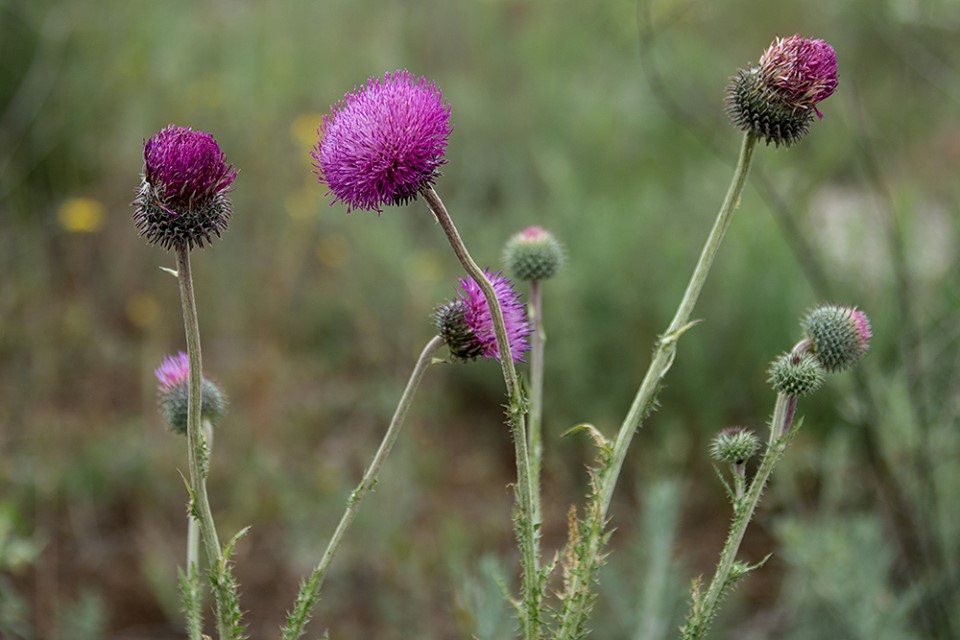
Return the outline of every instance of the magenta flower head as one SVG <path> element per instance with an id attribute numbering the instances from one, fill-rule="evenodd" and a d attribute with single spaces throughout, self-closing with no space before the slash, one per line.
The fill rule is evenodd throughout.
<path id="1" fill-rule="evenodd" d="M 189 359 L 186 353 L 180 351 L 177 355 L 165 357 L 161 364 L 154 372 L 159 383 L 158 390 L 160 412 L 171 431 L 180 434 L 187 434 L 189 386 Z M 201 417 L 215 425 L 223 415 L 226 407 L 225 396 L 216 384 L 203 377 L 201 399 Z"/>
<path id="2" fill-rule="evenodd" d="M 215 139 L 209 133 L 171 125 L 158 132 L 144 144 L 144 166 L 141 185 L 134 203 L 133 219 L 140 235 L 151 244 L 157 244 L 166 249 L 191 249 L 211 242 L 214 236 L 219 237 L 226 228 L 231 212 L 231 205 L 227 193 L 237 174 L 226 158 Z"/>
<path id="3" fill-rule="evenodd" d="M 831 95 L 838 85 L 836 53 L 824 40 L 804 38 L 798 34 L 787 38 L 777 38 L 762 55 L 759 65 L 740 70 L 728 88 L 727 105 L 728 114 L 735 126 L 778 146 L 789 146 L 797 142 L 808 132 L 814 113 L 823 118 L 816 105 Z"/>
<path id="4" fill-rule="evenodd" d="M 435 322 L 439 333 L 456 359 L 470 360 L 480 356 L 500 359 L 494 327 L 489 307 L 480 287 L 472 278 L 459 278 L 460 288 L 459 298 L 438 307 L 435 313 Z M 529 350 L 528 338 L 533 328 L 527 319 L 525 305 L 520 300 L 511 282 L 499 272 L 484 271 L 490 281 L 502 310 L 510 351 L 514 361 L 522 362 L 524 353 Z"/>
<path id="5" fill-rule="evenodd" d="M 815 105 L 830 96 L 838 85 L 836 55 L 833 48 L 822 39 L 806 39 L 798 34 L 787 38 L 777 38 L 760 58 L 760 71 L 766 83 L 778 90 L 788 104 L 798 108 L 813 108 L 819 117 L 823 117 Z"/>
<path id="6" fill-rule="evenodd" d="M 420 189 L 432 185 L 444 163 L 446 146 L 452 130 L 449 105 L 435 83 L 413 76 L 405 69 L 379 77 L 371 77 L 366 84 L 346 95 L 323 119 L 318 134 L 318 142 L 311 154 L 319 181 L 326 184 L 334 195 L 333 203 L 343 200 L 349 211 L 355 209 L 381 211 L 381 207 L 405 203 L 416 198 Z"/>
<path id="7" fill-rule="evenodd" d="M 864 312 L 855 307 L 848 307 L 833 305 L 824 305 L 809 312 L 801 322 L 805 332 L 812 345 L 812 351 L 823 368 L 829 372 L 844 370 L 856 364 L 864 355 L 868 349 L 872 333 L 869 320 Z"/>

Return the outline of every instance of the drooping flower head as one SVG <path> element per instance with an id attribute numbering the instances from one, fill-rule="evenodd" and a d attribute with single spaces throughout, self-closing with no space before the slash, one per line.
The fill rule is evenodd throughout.
<path id="1" fill-rule="evenodd" d="M 823 40 L 804 38 L 798 34 L 787 38 L 777 38 L 762 55 L 758 65 L 739 70 L 728 89 L 727 112 L 735 126 L 778 146 L 789 146 L 797 142 L 808 132 L 814 113 L 823 118 L 816 105 L 831 95 L 837 87 L 837 64 L 835 50 Z"/>
<path id="2" fill-rule="evenodd" d="M 224 231 L 231 213 L 231 206 L 227 193 L 238 172 L 227 162 L 225 155 L 211 134 L 169 124 L 144 143 L 144 166 L 141 186 L 134 204 L 133 218 L 139 232 L 150 244 L 158 244 L 166 249 L 202 247 Z"/>
<path id="3" fill-rule="evenodd" d="M 335 196 L 333 202 L 344 201 L 349 211 L 353 209 L 381 211 L 381 207 L 405 203 L 415 198 L 421 188 L 433 184 L 445 159 L 445 150 L 452 128 L 450 121 L 451 108 L 434 82 L 429 82 L 423 77 L 415 77 L 404 69 L 378 77 L 371 77 L 366 84 L 348 94 L 323 119 L 318 134 L 318 142 L 311 154 L 319 181 L 326 184 Z"/>
<path id="4" fill-rule="evenodd" d="M 822 39 L 807 39 L 797 34 L 786 38 L 777 38 L 760 58 L 760 69 L 764 80 L 782 94 L 786 102 L 798 108 L 813 108 L 822 119 L 816 104 L 830 96 L 838 85 L 836 55 L 833 48 Z"/>
<path id="5" fill-rule="evenodd" d="M 460 287 L 459 298 L 439 306 L 435 313 L 436 325 L 454 357 L 466 360 L 482 356 L 486 358 L 500 358 L 491 312 L 481 288 L 472 278 L 459 278 Z M 524 353 L 529 350 L 528 338 L 533 329 L 527 319 L 525 305 L 520 300 L 510 281 L 499 272 L 484 271 L 491 283 L 502 310 L 511 355 L 516 362 L 523 362 Z"/>
<path id="6" fill-rule="evenodd" d="M 552 234 L 538 226 L 530 226 L 510 238 L 505 245 L 503 255 L 504 264 L 512 275 L 520 280 L 529 281 L 538 281 L 548 279 L 557 273 L 564 263 L 564 253 L 561 245 Z"/>
<path id="7" fill-rule="evenodd" d="M 869 320 L 864 312 L 856 308 L 833 305 L 824 305 L 809 312 L 802 321 L 802 325 L 812 345 L 812 351 L 823 368 L 829 372 L 844 370 L 856 364 L 864 355 L 868 349 L 872 333 Z"/>
<path id="8" fill-rule="evenodd" d="M 174 356 L 166 356 L 160 366 L 153 371 L 158 381 L 159 409 L 169 428 L 176 433 L 183 434 L 187 432 L 189 390 L 189 359 L 186 353 L 180 352 Z M 216 384 L 204 377 L 202 381 L 201 394 L 201 418 L 215 425 L 223 415 L 226 407 L 226 398 Z"/>

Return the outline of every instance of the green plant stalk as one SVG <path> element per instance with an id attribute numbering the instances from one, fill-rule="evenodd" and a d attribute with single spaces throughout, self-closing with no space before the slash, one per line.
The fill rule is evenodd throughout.
<path id="1" fill-rule="evenodd" d="M 756 137 L 748 133 L 744 135 L 735 172 L 732 181 L 673 320 L 657 342 L 653 357 L 639 389 L 619 431 L 608 464 L 600 470 L 600 510 L 598 516 L 605 521 L 621 469 L 630 444 L 644 417 L 653 406 L 660 383 L 672 364 L 676 351 L 677 342 L 684 332 L 690 328 L 689 320 L 733 215 L 739 204 L 741 194 L 746 182 L 757 141 Z M 580 602 L 566 608 L 556 637 L 563 640 L 572 640 L 585 615 L 586 591 L 578 589 L 581 585 L 577 578 L 570 593 L 581 593 Z M 582 571 L 583 575 L 590 575 L 592 566 L 597 564 L 602 534 L 605 527 L 591 526 L 591 534 L 584 542 L 586 550 L 585 559 L 591 566 Z"/>
<path id="2" fill-rule="evenodd" d="M 206 489 L 206 470 L 204 461 L 208 455 L 201 435 L 202 363 L 199 326 L 191 271 L 189 249 L 180 246 L 177 250 L 177 277 L 179 285 L 189 364 L 187 437 L 188 443 L 188 461 L 191 496 L 191 519 L 196 519 L 210 566 L 219 568 L 222 564 L 222 554 Z M 221 640 L 233 640 L 230 623 L 218 615 L 218 626 Z"/>
<path id="3" fill-rule="evenodd" d="M 542 603 L 542 586 L 539 565 L 539 535 L 540 523 L 535 518 L 534 505 L 540 502 L 534 495 L 540 487 L 533 486 L 525 423 L 526 406 L 514 365 L 501 308 L 492 286 L 486 276 L 470 255 L 444 205 L 433 188 L 424 186 L 421 193 L 447 237 L 457 257 L 466 271 L 480 287 L 488 304 L 495 330 L 500 363 L 503 373 L 508 395 L 508 416 L 514 442 L 517 471 L 517 504 L 518 532 L 523 576 L 522 627 L 523 637 L 528 640 L 540 638 L 540 615 Z"/>
<path id="4" fill-rule="evenodd" d="M 197 519 L 190 515 L 188 519 L 187 554 L 187 576 L 200 575 L 199 552 L 200 534 Z M 204 477 L 208 473 L 209 465 L 209 459 L 212 454 L 213 438 L 213 429 L 209 420 L 202 419 L 202 425 L 205 439 L 207 463 L 204 468 Z M 187 597 L 196 602 L 196 609 L 200 611 L 203 592 L 198 583 L 189 582 L 191 586 L 198 587 L 191 590 Z M 202 640 L 202 631 L 198 626 L 188 628 L 188 633 L 190 640 Z"/>
<path id="5" fill-rule="evenodd" d="M 541 477 L 543 453 L 542 434 L 543 386 L 543 374 L 544 346 L 546 339 L 543 323 L 541 282 L 537 279 L 530 282 L 530 299 L 529 308 L 532 325 L 530 366 L 531 386 L 529 404 L 529 422 L 528 426 L 530 454 L 531 482 L 535 489 L 533 493 L 533 511 L 534 521 L 538 523 L 542 522 L 541 496 Z"/>
<path id="6" fill-rule="evenodd" d="M 773 468 L 783 454 L 790 438 L 797 397 L 778 394 L 771 425 L 771 438 L 760 464 L 745 496 L 735 501 L 733 520 L 716 569 L 705 596 L 693 606 L 689 622 L 683 632 L 683 640 L 694 640 L 705 637 L 710 625 L 716 614 L 718 606 L 727 587 L 730 574 L 746 531 L 751 521 Z"/>
<path id="7" fill-rule="evenodd" d="M 348 498 L 345 511 L 334 532 L 320 561 L 309 577 L 302 585 L 293 608 L 282 631 L 282 640 L 297 640 L 303 636 L 313 608 L 319 599 L 319 592 L 334 557 L 345 535 L 358 514 L 363 499 L 376 485 L 381 467 L 394 446 L 423 377 L 435 354 L 444 344 L 442 337 L 434 336 L 420 354 L 380 445 L 357 487 Z"/>

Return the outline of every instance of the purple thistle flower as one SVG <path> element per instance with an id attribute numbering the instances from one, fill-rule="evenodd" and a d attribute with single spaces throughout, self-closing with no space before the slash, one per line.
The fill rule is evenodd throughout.
<path id="1" fill-rule="evenodd" d="M 160 384 L 159 388 L 161 392 L 168 391 L 174 387 L 186 384 L 189 374 L 189 360 L 188 355 L 182 351 L 173 356 L 166 356 L 159 367 L 154 370 L 155 375 Z"/>
<path id="2" fill-rule="evenodd" d="M 180 434 L 186 434 L 188 421 L 189 397 L 189 361 L 188 354 L 180 352 L 175 355 L 165 357 L 159 367 L 153 371 L 159 383 L 158 388 L 160 413 L 171 430 Z M 204 377 L 201 386 L 201 417 L 215 425 L 225 412 L 227 401 L 223 393 L 216 384 Z"/>
<path id="3" fill-rule="evenodd" d="M 225 155 L 211 134 L 169 124 L 144 143 L 144 166 L 141 186 L 134 204 L 133 218 L 139 232 L 150 244 L 158 244 L 167 249 L 202 247 L 225 229 L 231 213 L 231 206 L 227 193 L 238 173 L 226 160 Z"/>
<path id="4" fill-rule="evenodd" d="M 501 272 L 492 273 L 486 269 L 485 274 L 491 283 L 502 310 L 510 351 L 515 361 L 522 362 L 524 352 L 529 350 L 528 338 L 533 329 L 527 319 L 525 307 L 513 287 L 512 282 L 503 276 Z M 464 320 L 472 331 L 474 339 L 482 348 L 482 355 L 486 358 L 500 358 L 491 313 L 486 299 L 480 287 L 473 278 L 458 278 L 461 288 L 460 299 L 465 305 Z"/>
<path id="5" fill-rule="evenodd" d="M 838 84 L 836 55 L 834 49 L 822 39 L 808 39 L 797 34 L 786 38 L 777 38 L 760 58 L 761 75 L 770 86 L 779 92 L 787 103 L 798 108 L 813 108 L 819 117 L 823 117 L 815 105 L 828 97 L 834 92 Z"/>
<path id="6" fill-rule="evenodd" d="M 435 83 L 413 76 L 405 69 L 379 77 L 371 77 L 364 86 L 349 93 L 324 116 L 318 132 L 318 142 L 311 154 L 319 181 L 326 184 L 335 197 L 333 203 L 344 201 L 349 211 L 355 209 L 381 211 L 381 206 L 405 203 L 415 198 L 420 189 L 433 184 L 445 159 L 445 150 L 452 128 L 450 121 L 451 106 L 445 101 Z"/>
<path id="7" fill-rule="evenodd" d="M 144 145 L 145 178 L 154 188 L 167 205 L 174 209 L 189 208 L 191 202 L 223 192 L 231 185 L 238 173 L 227 163 L 225 155 L 211 134 L 186 127 L 169 125 L 150 138 Z"/>

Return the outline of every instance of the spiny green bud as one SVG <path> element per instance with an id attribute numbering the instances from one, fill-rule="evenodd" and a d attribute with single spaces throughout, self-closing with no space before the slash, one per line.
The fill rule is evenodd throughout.
<path id="1" fill-rule="evenodd" d="M 160 383 L 158 388 L 160 413 L 171 431 L 183 435 L 187 433 L 189 391 L 188 387 L 189 369 L 189 361 L 186 353 L 181 352 L 174 356 L 167 356 L 154 373 Z M 209 379 L 203 377 L 201 389 L 201 417 L 215 426 L 225 412 L 227 401 L 221 390 Z"/>
<path id="2" fill-rule="evenodd" d="M 742 427 L 730 427 L 719 432 L 711 442 L 709 451 L 712 458 L 719 462 L 726 462 L 732 464 L 741 464 L 745 462 L 755 454 L 759 447 L 759 441 L 754 433 Z"/>
<path id="3" fill-rule="evenodd" d="M 815 356 L 809 353 L 784 353 L 773 361 L 768 371 L 769 377 L 768 381 L 779 394 L 791 396 L 804 396 L 820 388 L 825 380 L 825 373 Z"/>
<path id="4" fill-rule="evenodd" d="M 857 363 L 867 351 L 869 341 L 872 336 L 869 320 L 863 312 L 854 307 L 847 307 L 832 305 L 826 305 L 817 308 L 808 313 L 802 322 L 803 329 L 812 343 L 814 354 L 822 367 L 829 372 L 841 371 L 850 367 Z"/>
<path id="5" fill-rule="evenodd" d="M 776 91 L 765 83 L 759 68 L 740 69 L 728 89 L 726 102 L 728 115 L 735 126 L 742 131 L 752 133 L 770 145 L 789 147 L 803 138 L 807 133 L 813 119 L 813 110 L 794 106 L 782 100 Z"/>
<path id="6" fill-rule="evenodd" d="M 564 253 L 561 245 L 552 234 L 537 226 L 531 226 L 509 238 L 504 248 L 503 260 L 509 272 L 517 279 L 527 281 L 536 281 L 548 279 L 557 273 L 564 263 Z"/>

